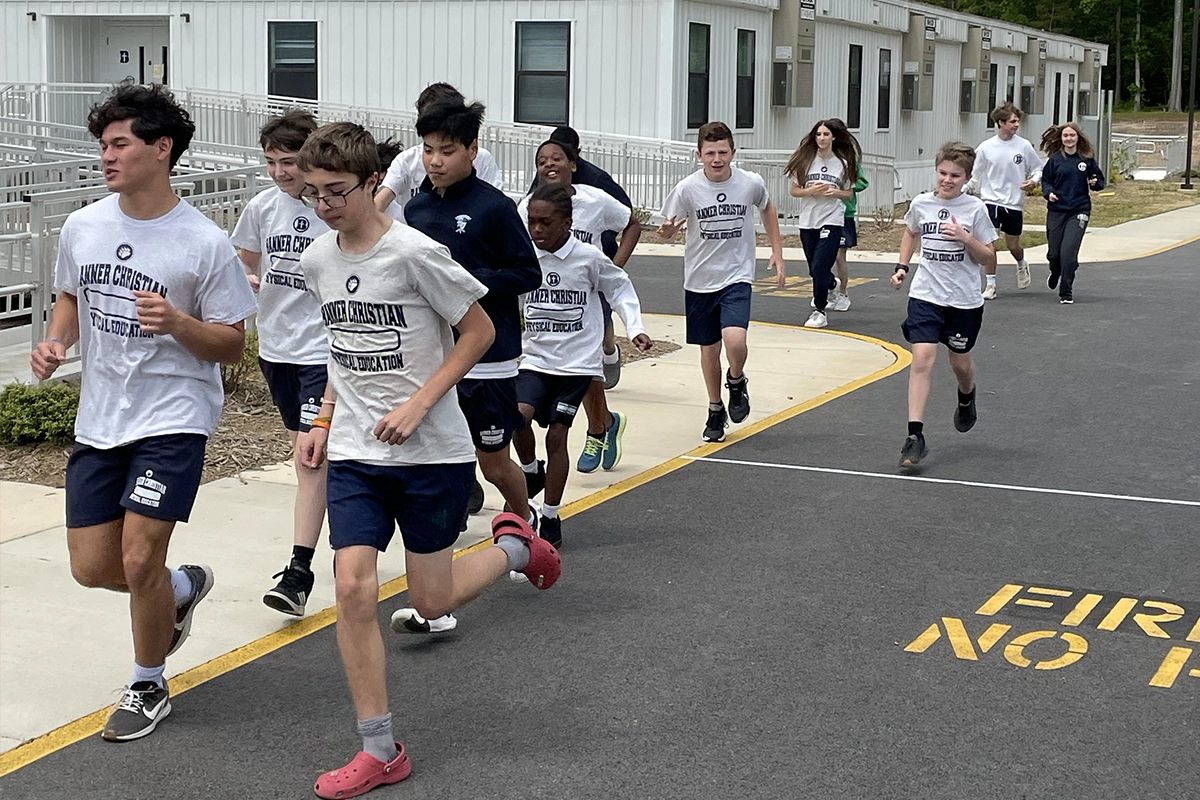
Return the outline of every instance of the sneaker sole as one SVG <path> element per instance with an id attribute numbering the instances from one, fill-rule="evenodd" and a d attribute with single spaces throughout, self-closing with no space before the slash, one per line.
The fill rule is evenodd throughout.
<path id="1" fill-rule="evenodd" d="M 915 461 L 911 459 L 902 459 L 900 463 L 899 468 L 906 471 L 914 470 L 920 467 L 928 458 L 932 450 L 926 449 L 925 453 L 919 456 Z"/>
<path id="2" fill-rule="evenodd" d="M 272 591 L 264 594 L 263 602 L 267 607 L 284 614 L 298 617 L 302 617 L 305 612 L 305 605 L 298 605 L 282 594 Z"/>
<path id="3" fill-rule="evenodd" d="M 724 441 L 726 437 L 723 433 L 719 438 L 711 438 L 706 435 L 702 435 L 702 441 L 708 443 L 719 443 Z"/>
<path id="4" fill-rule="evenodd" d="M 977 421 L 977 417 L 972 419 L 968 422 L 962 423 L 956 416 L 954 420 L 954 425 L 956 430 L 961 433 L 969 432 L 975 425 Z"/>
<path id="5" fill-rule="evenodd" d="M 619 464 L 623 454 L 622 447 L 622 440 L 628 418 L 623 414 L 614 414 L 616 421 L 614 425 L 617 429 L 615 436 L 615 440 L 610 447 L 606 437 L 606 447 L 601 459 L 601 468 L 606 471 L 612 470 Z M 615 451 L 615 455 L 610 461 L 606 457 L 610 451 Z"/>
<path id="6" fill-rule="evenodd" d="M 422 624 L 416 623 L 414 618 L 399 616 L 399 611 L 392 616 L 390 624 L 393 631 L 397 633 L 423 635 L 434 635 L 454 631 L 457 625 L 457 619 L 451 615 L 450 619 L 454 621 L 447 627 L 433 629 L 427 620 Z"/>
<path id="7" fill-rule="evenodd" d="M 196 607 L 203 601 L 214 585 L 215 577 L 212 569 L 207 565 L 192 565 L 201 567 L 206 577 L 204 586 L 185 615 L 183 622 L 179 629 L 181 634 L 172 648 L 168 651 L 167 656 L 172 655 L 180 649 L 190 634 L 190 630 Z"/>
<path id="8" fill-rule="evenodd" d="M 134 733 L 121 736 L 115 735 L 110 736 L 107 730 L 101 733 L 101 738 L 105 741 L 117 743 L 122 742 L 133 741 L 147 736 L 155 730 L 158 724 L 170 714 L 172 708 L 169 698 L 163 708 L 162 712 L 146 727 Z"/>

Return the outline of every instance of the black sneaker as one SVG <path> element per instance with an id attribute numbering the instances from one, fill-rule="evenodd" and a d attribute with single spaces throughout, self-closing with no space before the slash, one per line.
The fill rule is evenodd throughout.
<path id="1" fill-rule="evenodd" d="M 957 431 L 964 433 L 972 429 L 976 422 L 977 418 L 977 413 L 974 393 L 966 404 L 961 403 L 957 403 L 953 421 Z"/>
<path id="2" fill-rule="evenodd" d="M 1057 288 L 1060 280 L 1060 273 L 1053 271 L 1052 270 L 1048 276 L 1047 283 L 1048 288 L 1052 290 Z"/>
<path id="3" fill-rule="evenodd" d="M 314 583 L 314 575 L 311 570 L 297 564 L 293 561 L 285 570 L 271 577 L 281 578 L 276 586 L 262 597 L 266 606 L 285 614 L 299 617 L 304 615 L 306 602 L 311 593 Z"/>
<path id="4" fill-rule="evenodd" d="M 537 473 L 524 472 L 527 490 L 527 496 L 531 499 L 544 490 L 546 476 L 544 460 L 537 460 Z"/>
<path id="5" fill-rule="evenodd" d="M 467 512 L 470 516 L 479 513 L 482 509 L 484 502 L 484 490 L 478 479 L 475 479 L 468 503 Z"/>
<path id="6" fill-rule="evenodd" d="M 929 453 L 929 449 L 926 444 L 923 436 L 913 434 L 907 436 L 903 446 L 899 465 L 901 469 L 910 469 L 918 466 L 921 462 Z"/>
<path id="7" fill-rule="evenodd" d="M 1060 304 L 1072 304 L 1074 303 L 1072 295 L 1061 295 L 1060 298 Z"/>
<path id="8" fill-rule="evenodd" d="M 145 681 L 135 683 L 124 689 L 121 698 L 114 707 L 102 732 L 102 738 L 107 741 L 118 742 L 134 740 L 150 734 L 161 720 L 168 716 L 171 710 L 169 691 L 153 682 Z"/>
<path id="9" fill-rule="evenodd" d="M 729 400 L 728 413 L 731 421 L 739 423 L 746 419 L 750 411 L 750 400 L 748 392 L 748 380 L 744 374 L 737 380 L 732 379 L 727 372 L 727 379 L 725 385 L 729 392 Z"/>
<path id="10" fill-rule="evenodd" d="M 728 417 L 724 404 L 718 410 L 709 410 L 708 419 L 702 437 L 705 442 L 720 442 L 724 440 Z"/>
<path id="11" fill-rule="evenodd" d="M 561 548 L 562 539 L 561 526 L 561 519 L 558 517 L 550 518 L 539 515 L 538 533 L 541 538 L 545 540 L 557 549 Z"/>
<path id="12" fill-rule="evenodd" d="M 214 583 L 214 577 L 212 569 L 206 565 L 181 565 L 180 569 L 190 578 L 193 586 L 191 596 L 181 605 L 177 607 L 172 642 L 167 654 L 169 656 L 177 651 L 182 645 L 189 635 L 192 622 L 192 616 L 197 605 L 211 590 Z"/>

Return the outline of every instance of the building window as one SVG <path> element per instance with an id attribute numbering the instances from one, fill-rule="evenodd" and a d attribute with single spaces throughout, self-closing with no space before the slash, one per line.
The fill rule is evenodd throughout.
<path id="1" fill-rule="evenodd" d="M 268 22 L 269 54 L 268 95 L 317 100 L 317 22 Z"/>
<path id="2" fill-rule="evenodd" d="M 518 122 L 551 125 L 567 125 L 569 120 L 570 54 L 570 22 L 517 22 L 516 27 L 516 91 L 514 120 Z"/>
<path id="3" fill-rule="evenodd" d="M 1016 66 L 1008 66 L 1007 71 L 1007 83 L 1006 98 L 1008 102 L 1014 102 L 1016 98 Z"/>
<path id="4" fill-rule="evenodd" d="M 995 127 L 995 123 L 991 116 L 991 112 L 997 105 L 998 83 L 998 65 L 994 62 L 990 64 L 989 73 L 989 92 L 986 127 L 990 129 Z"/>
<path id="5" fill-rule="evenodd" d="M 877 128 L 881 130 L 890 129 L 891 69 L 892 71 L 891 49 L 880 49 L 879 53 L 878 96 Z"/>
<path id="6" fill-rule="evenodd" d="M 737 34 L 736 114 L 736 127 L 742 129 L 754 128 L 755 120 L 755 55 L 756 33 L 752 30 L 739 30 Z"/>
<path id="7" fill-rule="evenodd" d="M 1061 118 L 1061 103 L 1062 99 L 1061 95 L 1062 87 L 1062 72 L 1055 72 L 1054 91 L 1053 117 L 1052 122 L 1056 126 L 1060 124 Z"/>
<path id="8" fill-rule="evenodd" d="M 1067 105 L 1066 112 L 1066 121 L 1072 121 L 1075 117 L 1075 85 L 1076 77 L 1072 72 L 1068 77 Z"/>
<path id="9" fill-rule="evenodd" d="M 697 23 L 689 24 L 687 109 L 687 128 L 698 128 L 708 121 L 709 109 L 709 94 L 710 26 Z"/>
<path id="10" fill-rule="evenodd" d="M 848 91 L 848 101 L 846 123 L 848 128 L 856 129 L 861 127 L 862 62 L 863 46 L 851 44 L 849 48 Z"/>

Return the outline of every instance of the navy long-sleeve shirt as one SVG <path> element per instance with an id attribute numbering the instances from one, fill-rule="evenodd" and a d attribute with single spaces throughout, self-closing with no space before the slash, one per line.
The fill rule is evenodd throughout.
<path id="1" fill-rule="evenodd" d="M 608 172 L 580 157 L 576 163 L 576 170 L 572 178 L 572 183 L 590 186 L 599 189 L 612 197 L 627 207 L 632 208 L 632 203 L 630 197 Z M 604 231 L 601 238 L 602 250 L 609 259 L 613 258 L 618 250 L 617 233 L 610 231 Z M 529 189 L 531 193 L 537 186 L 536 178 Z"/>
<path id="2" fill-rule="evenodd" d="M 1106 186 L 1105 176 L 1093 158 L 1083 158 L 1077 153 L 1069 155 L 1061 151 L 1050 156 L 1043 168 L 1041 182 L 1043 196 L 1047 199 L 1047 210 L 1063 213 L 1085 213 L 1091 211 L 1092 205 L 1089 191 L 1099 191 Z M 1088 180 L 1095 177 L 1097 181 L 1094 186 L 1089 186 Z M 1054 194 L 1058 199 L 1054 202 L 1049 200 L 1049 194 Z"/>
<path id="3" fill-rule="evenodd" d="M 478 302 L 492 320 L 495 331 L 494 343 L 480 359 L 480 364 L 513 360 L 521 355 L 521 330 L 518 296 L 539 288 L 542 281 L 541 269 L 529 235 L 518 214 L 514 203 L 498 189 L 477 177 L 473 169 L 470 176 L 447 188 L 444 194 L 439 194 L 427 176 L 416 195 L 404 207 L 405 220 L 411 226 L 446 246 L 454 259 L 485 285 L 489 292 Z"/>

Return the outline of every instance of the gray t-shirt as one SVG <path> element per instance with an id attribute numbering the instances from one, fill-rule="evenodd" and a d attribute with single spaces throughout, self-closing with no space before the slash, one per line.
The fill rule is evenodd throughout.
<path id="1" fill-rule="evenodd" d="M 139 220 L 124 215 L 117 194 L 112 195 L 72 213 L 63 225 L 59 243 L 54 287 L 78 298 L 83 389 L 76 421 L 76 440 L 104 450 L 152 436 L 182 433 L 210 435 L 218 423 L 224 398 L 218 363 L 200 359 L 170 335 L 153 335 L 140 330 L 134 290 L 160 293 L 173 307 L 203 322 L 233 325 L 253 315 L 256 302 L 238 257 L 224 232 L 189 204 L 180 200 L 171 211 L 153 220 Z"/>
<path id="2" fill-rule="evenodd" d="M 919 236 L 921 252 L 919 267 L 912 279 L 909 296 L 941 306 L 960 308 L 976 308 L 984 304 L 980 289 L 981 265 L 972 258 L 964 243 L 944 236 L 940 232 L 942 224 L 957 221 L 978 241 L 988 244 L 997 239 L 984 203 L 977 198 L 965 194 L 951 200 L 942 200 L 933 192 L 919 195 L 912 200 L 904 221 L 908 228 Z"/>
<path id="3" fill-rule="evenodd" d="M 665 201 L 661 214 L 664 219 L 687 218 L 687 228 L 684 255 L 684 289 L 695 292 L 715 292 L 735 283 L 753 283 L 755 271 L 755 245 L 754 208 L 764 210 L 769 200 L 764 180 L 761 176 L 733 166 L 730 178 L 721 182 L 713 182 L 707 179 L 702 169 L 685 178 L 674 187 Z"/>
<path id="4" fill-rule="evenodd" d="M 476 452 L 454 390 L 448 392 L 434 405 L 410 439 L 394 447 L 375 438 L 374 429 L 384 416 L 414 395 L 440 367 L 455 344 L 451 326 L 459 322 L 473 303 L 486 294 L 486 288 L 450 257 L 448 249 L 413 228 L 394 223 L 369 252 L 353 255 L 341 251 L 335 230 L 321 236 L 305 250 L 300 262 L 310 290 L 317 295 L 330 341 L 329 378 L 337 399 L 328 444 L 328 458 L 388 466 L 399 465 L 472 462 Z"/>

